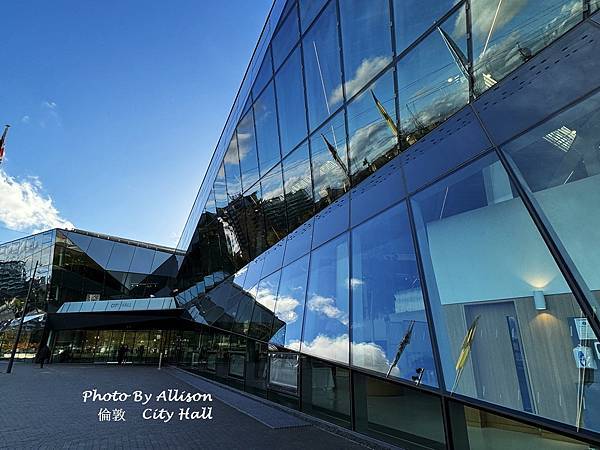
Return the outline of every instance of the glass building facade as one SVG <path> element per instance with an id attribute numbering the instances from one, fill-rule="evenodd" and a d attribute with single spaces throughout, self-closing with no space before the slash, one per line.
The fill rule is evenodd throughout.
<path id="1" fill-rule="evenodd" d="M 593 180 L 598 173 L 600 130 L 596 117 L 600 104 L 598 3 L 583 0 L 505 1 L 301 0 L 275 3 L 178 245 L 187 251 L 178 274 L 176 299 L 200 326 L 200 331 L 186 331 L 187 351 L 180 364 L 209 377 L 406 448 L 590 448 L 600 441 L 600 388 L 595 376 L 600 360 L 597 268 L 600 264 L 595 217 L 600 190 Z"/>
<path id="2" fill-rule="evenodd" d="M 0 245 L 0 357 L 9 357 L 20 316 L 23 310 L 30 285 L 31 292 L 24 322 L 25 332 L 19 343 L 18 356 L 22 358 L 33 357 L 43 336 L 47 313 L 55 313 L 64 303 L 84 300 L 145 298 L 170 294 L 181 254 L 173 249 L 77 230 L 55 229 Z"/>
<path id="3" fill-rule="evenodd" d="M 55 344 L 77 349 L 76 361 L 108 361 L 116 343 L 142 340 L 164 352 L 168 360 L 212 379 L 407 449 L 600 449 L 600 355 L 598 211 L 600 192 L 600 14 L 597 0 L 426 0 L 276 0 L 266 23 L 180 239 L 170 272 L 157 296 L 172 295 L 186 318 L 176 329 L 158 333 L 166 338 L 158 345 L 153 330 L 141 329 L 131 335 L 119 330 L 60 332 Z M 88 299 L 148 297 L 151 289 L 131 273 L 158 276 L 154 263 L 139 273 L 126 248 L 96 249 L 89 242 L 84 252 L 104 269 L 102 281 L 89 281 L 97 295 Z M 62 300 L 86 300 L 88 281 L 77 281 Z M 61 292 L 50 285 L 47 299 L 57 299 Z M 120 280 L 115 291 L 108 276 Z M 84 237 L 72 243 L 82 249 Z"/>

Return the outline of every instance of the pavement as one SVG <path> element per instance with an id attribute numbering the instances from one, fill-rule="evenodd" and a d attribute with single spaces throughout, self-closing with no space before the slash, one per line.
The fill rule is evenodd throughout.
<path id="1" fill-rule="evenodd" d="M 215 449 L 259 449 L 263 448 L 292 449 L 363 449 L 377 447 L 348 434 L 332 432 L 331 426 L 320 426 L 315 422 L 256 401 L 243 394 L 228 390 L 176 369 L 159 370 L 155 367 L 58 364 L 47 365 L 42 369 L 30 363 L 15 363 L 12 374 L 5 374 L 6 362 L 0 360 L 0 449 L 186 449 L 190 448 Z M 169 401 L 169 391 L 181 397 Z M 142 391 L 138 395 L 142 401 L 136 401 L 134 391 Z M 85 403 L 82 398 L 87 390 L 89 397 Z M 198 394 L 210 394 L 211 400 Z M 166 398 L 159 397 L 164 390 Z"/>

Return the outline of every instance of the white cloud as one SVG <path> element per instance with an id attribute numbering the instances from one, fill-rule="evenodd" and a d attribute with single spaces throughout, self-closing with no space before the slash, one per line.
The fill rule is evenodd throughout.
<path id="1" fill-rule="evenodd" d="M 347 313 L 339 309 L 335 304 L 335 300 L 330 297 L 325 297 L 318 295 L 314 295 L 308 300 L 307 305 L 310 310 L 318 312 L 332 319 L 336 319 L 344 325 L 348 325 L 348 317 Z"/>
<path id="2" fill-rule="evenodd" d="M 29 115 L 25 115 L 21 118 L 21 122 L 25 124 L 28 124 L 30 121 L 30 117 Z"/>
<path id="3" fill-rule="evenodd" d="M 10 229 L 19 231 L 36 232 L 58 227 L 63 228 L 75 228 L 71 222 L 62 218 L 54 205 L 51 197 L 44 194 L 41 181 L 36 177 L 30 177 L 24 180 L 19 180 L 6 174 L 3 170 L 0 170 L 0 222 Z"/>
<path id="4" fill-rule="evenodd" d="M 387 373 L 391 364 L 382 348 L 373 342 L 366 342 L 356 343 L 352 343 L 352 352 L 353 364 L 383 373 Z M 400 371 L 396 365 L 389 374 L 400 377 Z"/>
<path id="5" fill-rule="evenodd" d="M 349 338 L 347 334 L 335 337 L 331 337 L 320 334 L 311 342 L 303 342 L 301 348 L 301 352 L 331 360 L 348 363 L 349 353 Z"/>
<path id="6" fill-rule="evenodd" d="M 58 110 L 58 106 L 56 102 L 48 100 L 42 102 L 41 106 L 42 112 L 42 117 L 39 122 L 39 124 L 43 129 L 48 125 L 53 124 L 59 127 L 62 127 L 62 120 Z"/>
<path id="7" fill-rule="evenodd" d="M 350 97 L 361 88 L 386 66 L 389 62 L 390 58 L 386 56 L 379 56 L 367 59 L 364 59 L 356 71 L 354 77 L 344 83 L 347 96 Z M 329 100 L 330 104 L 335 104 L 343 99 L 343 93 L 342 86 L 341 84 L 333 90 Z"/>
<path id="8" fill-rule="evenodd" d="M 277 298 L 276 309 L 276 316 L 283 321 L 288 325 L 292 324 L 298 320 L 298 314 L 295 309 L 300 305 L 300 302 L 296 299 L 290 296 L 285 295 Z"/>

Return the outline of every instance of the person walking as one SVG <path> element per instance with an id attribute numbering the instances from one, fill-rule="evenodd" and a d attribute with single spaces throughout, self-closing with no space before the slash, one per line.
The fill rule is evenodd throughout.
<path id="1" fill-rule="evenodd" d="M 118 350 L 117 357 L 117 359 L 118 365 L 122 365 L 125 355 L 125 345 L 123 344 L 122 343 Z"/>
<path id="2" fill-rule="evenodd" d="M 49 348 L 45 343 L 40 346 L 40 347 L 38 351 L 38 361 L 40 364 L 40 368 L 43 368 L 45 360 L 46 361 L 47 360 L 49 364 L 51 353 Z"/>

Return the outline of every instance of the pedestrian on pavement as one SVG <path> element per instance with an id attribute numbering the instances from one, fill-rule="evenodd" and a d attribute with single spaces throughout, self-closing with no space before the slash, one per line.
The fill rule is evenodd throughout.
<path id="1" fill-rule="evenodd" d="M 125 345 L 123 344 L 122 343 L 118 350 L 117 359 L 118 365 L 122 365 L 125 355 Z"/>
<path id="2" fill-rule="evenodd" d="M 126 362 L 128 354 L 130 350 L 127 344 L 126 344 L 124 349 L 123 362 L 124 363 Z"/>
<path id="3" fill-rule="evenodd" d="M 145 348 L 144 345 L 140 345 L 137 349 L 138 360 L 141 364 L 143 361 Z"/>
<path id="4" fill-rule="evenodd" d="M 49 364 L 51 353 L 49 347 L 44 343 L 39 347 L 38 352 L 38 361 L 40 364 L 40 368 L 43 368 L 45 360 L 46 361 L 47 360 Z"/>

